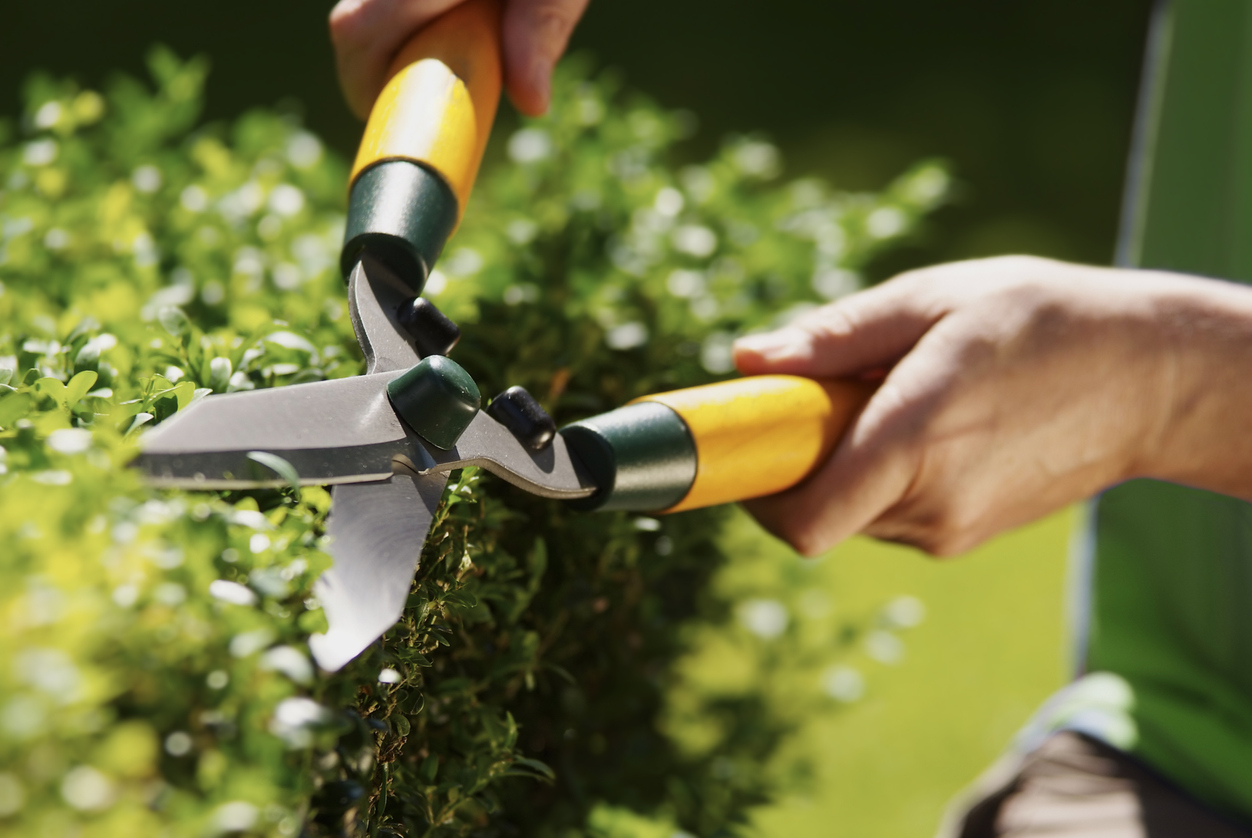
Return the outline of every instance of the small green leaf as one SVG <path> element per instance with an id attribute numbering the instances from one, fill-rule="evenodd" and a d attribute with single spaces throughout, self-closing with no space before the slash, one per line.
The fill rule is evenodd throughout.
<path id="1" fill-rule="evenodd" d="M 544 763 L 538 760 L 522 757 L 516 757 L 513 762 L 514 766 L 528 769 L 536 775 L 551 781 L 555 780 L 556 776 L 554 771 Z"/>
<path id="2" fill-rule="evenodd" d="M 185 314 L 178 308 L 171 306 L 167 306 L 160 309 L 157 316 L 160 323 L 171 336 L 181 337 L 191 331 L 191 323 Z"/>
<path id="3" fill-rule="evenodd" d="M 284 480 L 293 491 L 299 493 L 299 475 L 291 463 L 279 456 L 269 452 L 259 451 L 251 451 L 246 455 L 248 459 L 272 471 Z"/>
<path id="4" fill-rule="evenodd" d="M 150 398 L 156 398 L 166 393 L 174 387 L 173 383 L 161 375 L 153 375 L 149 381 L 146 390 Z"/>
<path id="5" fill-rule="evenodd" d="M 528 563 L 531 576 L 531 586 L 537 589 L 546 570 L 548 561 L 548 553 L 545 540 L 539 536 L 535 541 L 528 558 Z"/>
<path id="6" fill-rule="evenodd" d="M 194 399 L 196 387 L 194 381 L 180 381 L 173 389 L 177 402 L 179 410 L 185 409 Z"/>
<path id="7" fill-rule="evenodd" d="M 139 428 L 153 420 L 154 415 L 146 412 L 141 412 L 136 414 L 124 433 L 128 436 L 133 433 Z"/>
<path id="8" fill-rule="evenodd" d="M 74 365 L 77 368 L 92 367 L 98 365 L 100 356 L 100 346 L 95 342 L 89 341 L 74 355 Z"/>
<path id="9" fill-rule="evenodd" d="M 303 632 L 307 634 L 324 634 L 329 628 L 324 611 L 323 609 L 303 612 L 297 619 L 296 622 L 297 627 Z"/>
<path id="10" fill-rule="evenodd" d="M 440 600 L 446 605 L 464 609 L 473 609 L 478 603 L 478 598 L 471 594 L 466 592 L 455 591 L 444 595 Z"/>
<path id="11" fill-rule="evenodd" d="M 89 370 L 77 373 L 65 386 L 65 400 L 67 405 L 71 407 L 78 403 L 91 389 L 99 378 L 98 373 Z"/>
<path id="12" fill-rule="evenodd" d="M 57 402 L 57 404 L 63 407 L 67 407 L 66 388 L 64 383 L 57 379 L 49 377 L 39 378 L 34 384 L 33 387 L 36 392 L 42 396 L 49 398 Z"/>
<path id="13" fill-rule="evenodd" d="M 208 364 L 208 387 L 217 392 L 225 392 L 233 372 L 231 359 L 223 357 L 217 357 L 210 360 Z"/>
<path id="14" fill-rule="evenodd" d="M 31 405 L 32 397 L 26 393 L 11 393 L 0 398 L 0 427 L 7 428 L 12 427 L 16 421 L 27 414 Z"/>

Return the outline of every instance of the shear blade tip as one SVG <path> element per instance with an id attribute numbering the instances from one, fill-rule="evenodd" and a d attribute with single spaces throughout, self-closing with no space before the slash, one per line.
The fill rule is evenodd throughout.
<path id="1" fill-rule="evenodd" d="M 373 638 L 363 645 L 358 641 L 332 629 L 328 633 L 311 635 L 308 642 L 310 650 L 318 666 L 326 672 L 336 672 L 359 655 L 373 642 Z"/>

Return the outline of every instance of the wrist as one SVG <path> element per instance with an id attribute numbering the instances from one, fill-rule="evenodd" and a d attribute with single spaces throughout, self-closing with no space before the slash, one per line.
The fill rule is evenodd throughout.
<path id="1" fill-rule="evenodd" d="M 1154 431 L 1145 434 L 1131 476 L 1153 477 L 1244 497 L 1252 497 L 1252 376 L 1252 289 L 1228 282 L 1172 275 L 1156 274 L 1148 294 L 1152 375 L 1146 383 Z"/>

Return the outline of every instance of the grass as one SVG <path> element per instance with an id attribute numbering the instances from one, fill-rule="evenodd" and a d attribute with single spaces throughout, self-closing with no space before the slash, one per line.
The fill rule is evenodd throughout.
<path id="1" fill-rule="evenodd" d="M 812 569 L 817 583 L 832 596 L 837 612 L 860 614 L 899 594 L 911 594 L 925 601 L 926 622 L 904 635 L 908 652 L 896 666 L 863 666 L 868 684 L 864 698 L 838 713 L 813 718 L 789 746 L 811 750 L 817 757 L 817 776 L 810 793 L 785 798 L 756 812 L 755 827 L 764 837 L 851 836 L 858 838 L 930 838 L 949 799 L 993 761 L 1038 705 L 1067 679 L 1068 657 L 1064 627 L 1065 553 L 1075 514 L 1066 511 L 998 538 L 960 558 L 936 562 L 911 549 L 856 538 L 835 550 Z M 791 563 L 799 561 L 788 550 L 761 533 L 744 515 L 728 534 L 745 555 Z"/>

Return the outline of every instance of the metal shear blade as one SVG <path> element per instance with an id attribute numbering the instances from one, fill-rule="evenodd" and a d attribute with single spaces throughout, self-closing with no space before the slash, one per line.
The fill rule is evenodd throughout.
<path id="1" fill-rule="evenodd" d="M 301 485 L 333 485 L 333 505 L 328 527 L 333 565 L 314 588 L 327 616 L 329 632 L 310 638 L 310 649 L 323 669 L 337 670 L 378 639 L 401 615 L 420 554 L 450 470 L 466 466 L 481 466 L 523 489 L 545 497 L 571 499 L 592 495 L 597 489 L 558 436 L 544 452 L 531 452 L 494 419 L 480 411 L 453 449 L 444 451 L 427 444 L 396 415 L 387 395 L 387 383 L 420 360 L 397 317 L 398 308 L 414 296 L 407 286 L 383 266 L 366 257 L 351 271 L 348 292 L 351 319 L 367 362 L 367 375 L 271 389 L 210 396 L 171 418 L 144 437 L 136 465 L 157 485 L 197 489 L 251 488 L 287 485 L 291 476 L 272 469 L 272 456 L 287 461 Z"/>
<path id="2" fill-rule="evenodd" d="M 531 493 L 550 498 L 573 499 L 593 495 L 595 487 L 558 435 L 547 449 L 536 453 L 527 449 L 505 428 L 485 413 L 478 414 L 453 448 L 445 452 L 426 443 L 397 417 L 387 398 L 386 384 L 399 373 L 391 372 L 210 397 L 166 421 L 143 439 L 143 450 L 135 462 L 153 484 L 175 488 L 216 489 L 282 487 L 289 479 L 252 455 L 261 451 L 286 461 L 296 473 L 300 485 L 338 485 L 383 481 L 396 472 L 419 476 L 447 472 L 467 466 L 480 466 Z"/>

